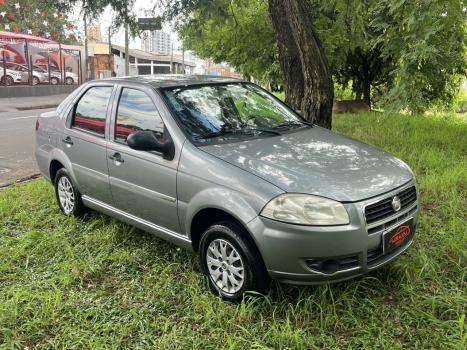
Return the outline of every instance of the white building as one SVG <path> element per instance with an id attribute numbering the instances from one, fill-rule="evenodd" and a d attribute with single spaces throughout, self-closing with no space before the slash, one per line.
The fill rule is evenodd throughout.
<path id="1" fill-rule="evenodd" d="M 143 51 L 154 52 L 165 54 L 170 54 L 172 46 L 171 34 L 160 30 L 156 30 L 154 31 L 146 31 L 144 36 L 142 40 L 142 44 L 141 46 Z"/>
<path id="2" fill-rule="evenodd" d="M 174 74 L 192 74 L 196 64 L 176 55 L 163 55 L 135 49 L 129 49 L 129 61 L 130 75 L 144 75 L 167 74 L 171 73 Z M 117 76 L 125 76 L 125 60 L 124 47 L 122 46 L 112 44 L 112 51 L 114 62 L 114 69 Z"/>

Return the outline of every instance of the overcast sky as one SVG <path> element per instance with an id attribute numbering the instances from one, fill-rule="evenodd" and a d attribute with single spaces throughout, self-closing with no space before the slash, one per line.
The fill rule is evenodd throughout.
<path id="1" fill-rule="evenodd" d="M 107 32 L 112 20 L 112 11 L 109 6 L 100 17 L 96 23 L 100 24 L 102 35 L 104 40 L 107 41 Z M 134 13 L 139 17 L 145 17 L 144 12 L 146 10 L 153 10 L 156 0 L 135 0 Z M 72 16 L 78 27 L 79 34 L 82 35 L 84 32 L 84 26 L 82 17 L 80 15 L 80 8 L 76 8 Z M 120 45 L 124 45 L 124 32 L 122 28 L 117 33 L 112 34 L 112 43 Z M 138 38 L 130 39 L 130 48 L 141 49 L 141 40 Z M 172 33 L 172 39 L 174 42 L 174 48 L 177 49 L 180 44 L 177 35 Z M 169 25 L 164 25 L 162 30 L 169 32 L 173 32 Z"/>

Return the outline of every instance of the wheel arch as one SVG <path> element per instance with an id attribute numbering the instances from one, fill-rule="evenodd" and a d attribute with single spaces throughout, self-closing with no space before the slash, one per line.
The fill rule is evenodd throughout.
<path id="1" fill-rule="evenodd" d="M 204 208 L 195 214 L 192 220 L 190 230 L 192 242 L 192 248 L 194 251 L 199 253 L 200 243 L 203 233 L 211 226 L 215 224 L 224 224 L 228 222 L 239 228 L 236 231 L 246 242 L 256 257 L 259 268 L 263 270 L 265 274 L 267 274 L 267 270 L 263 256 L 255 239 L 254 236 L 247 227 L 247 225 L 242 222 L 233 214 L 228 212 L 223 209 L 215 208 Z M 235 229 L 235 227 L 231 227 L 231 229 Z"/>
<path id="2" fill-rule="evenodd" d="M 49 169 L 49 173 L 50 179 L 53 183 L 54 181 L 57 173 L 61 168 L 65 168 L 65 167 L 59 160 L 55 159 L 54 159 L 50 162 Z"/>
<path id="3" fill-rule="evenodd" d="M 55 179 L 56 174 L 60 168 L 65 168 L 69 174 L 74 184 L 79 191 L 79 183 L 76 179 L 72 166 L 71 162 L 63 151 L 55 147 L 51 152 L 49 158 L 49 173 L 48 173 L 50 181 L 53 183 Z"/>

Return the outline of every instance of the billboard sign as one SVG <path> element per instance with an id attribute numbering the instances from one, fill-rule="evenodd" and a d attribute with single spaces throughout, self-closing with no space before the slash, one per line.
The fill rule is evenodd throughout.
<path id="1" fill-rule="evenodd" d="M 144 30 L 151 30 L 149 31 L 157 30 L 161 30 L 162 28 L 162 21 L 161 17 L 154 17 L 150 18 L 138 18 L 138 25 L 139 29 Z"/>

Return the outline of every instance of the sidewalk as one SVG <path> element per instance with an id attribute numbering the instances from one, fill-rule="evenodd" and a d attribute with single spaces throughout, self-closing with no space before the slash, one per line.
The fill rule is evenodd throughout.
<path id="1" fill-rule="evenodd" d="M 30 97 L 4 98 L 0 98 L 0 112 L 8 112 L 25 110 L 29 110 L 51 108 L 58 106 L 69 94 L 60 94 L 58 95 Z"/>

